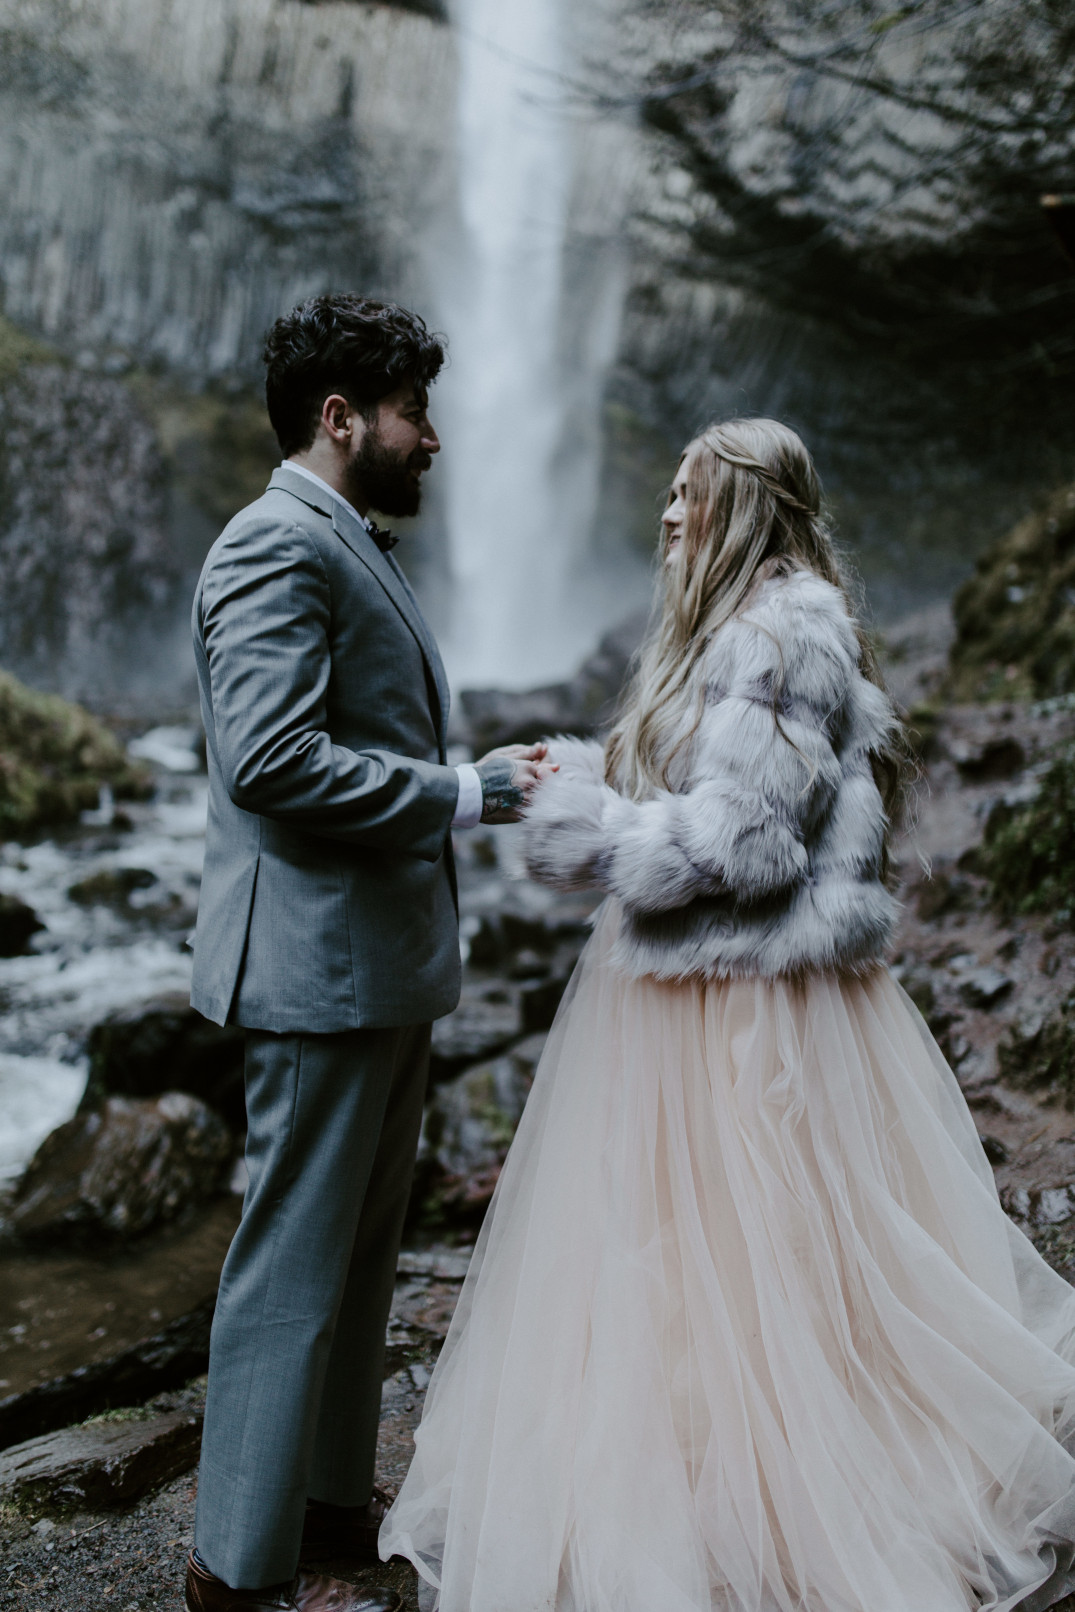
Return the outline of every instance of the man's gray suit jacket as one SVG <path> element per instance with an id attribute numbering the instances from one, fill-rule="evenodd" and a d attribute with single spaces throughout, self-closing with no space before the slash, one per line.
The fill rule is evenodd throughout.
<path id="1" fill-rule="evenodd" d="M 231 520 L 207 557 L 194 598 L 193 631 L 209 771 L 207 845 L 194 951 L 193 1006 L 207 1018 L 270 1031 L 320 1033 L 427 1022 L 452 1010 L 459 996 L 460 967 L 450 826 L 458 796 L 458 774 L 444 763 L 449 697 L 440 655 L 402 572 L 356 519 L 308 479 L 284 466 L 275 471 L 265 495 Z"/>

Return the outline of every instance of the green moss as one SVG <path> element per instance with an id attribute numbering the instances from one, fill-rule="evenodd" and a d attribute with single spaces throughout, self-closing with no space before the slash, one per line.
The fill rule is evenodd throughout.
<path id="1" fill-rule="evenodd" d="M 1032 1231 L 1031 1238 L 1040 1255 L 1053 1269 L 1058 1271 L 1070 1280 L 1072 1269 L 1075 1265 L 1075 1220 L 1068 1220 L 1058 1225 L 1042 1227 Z M 1069 1603 L 1063 1601 L 1053 1612 L 1058 1612 Z"/>
<path id="2" fill-rule="evenodd" d="M 1047 913 L 1060 925 L 1075 926 L 1075 746 L 1060 753 L 1044 774 L 1035 800 L 1020 808 L 995 807 L 987 823 L 978 868 L 990 882 L 993 903 L 1002 914 Z"/>
<path id="3" fill-rule="evenodd" d="M 27 363 L 56 361 L 57 354 L 48 346 L 25 332 L 4 317 L 0 316 L 0 387 L 13 379 Z"/>
<path id="4" fill-rule="evenodd" d="M 155 1412 L 150 1404 L 112 1408 L 90 1416 L 84 1419 L 80 1426 L 90 1426 L 103 1424 L 132 1423 L 151 1419 Z"/>
<path id="5" fill-rule="evenodd" d="M 470 1111 L 473 1117 L 483 1123 L 492 1146 L 506 1153 L 514 1137 L 517 1121 L 505 1112 L 496 1099 L 495 1083 L 492 1072 L 487 1071 L 476 1078 L 472 1077 L 468 1085 L 468 1099 Z"/>
<path id="6" fill-rule="evenodd" d="M 106 783 L 118 798 L 137 798 L 148 794 L 148 774 L 130 765 L 121 742 L 84 709 L 58 697 L 29 689 L 7 673 L 0 672 L 0 836 L 16 836 L 46 826 L 77 820 L 80 811 L 96 807 L 101 786 Z"/>
<path id="7" fill-rule="evenodd" d="M 0 1499 L 0 1540 L 7 1540 L 17 1535 L 21 1536 L 32 1518 L 40 1514 L 40 1509 L 34 1510 L 20 1505 L 9 1497 Z"/>
<path id="8" fill-rule="evenodd" d="M 268 421 L 264 402 L 254 389 L 209 389 L 199 392 L 187 391 L 152 374 L 140 373 L 128 378 L 128 385 L 155 426 L 171 484 L 222 528 L 241 508 L 260 497 L 281 454 Z"/>
<path id="9" fill-rule="evenodd" d="M 1036 698 L 1060 695 L 1075 689 L 1075 487 L 1074 483 L 1057 491 L 1039 511 L 1029 515 L 980 557 L 975 574 L 958 591 L 952 604 L 957 631 L 951 652 L 947 693 L 956 699 Z"/>

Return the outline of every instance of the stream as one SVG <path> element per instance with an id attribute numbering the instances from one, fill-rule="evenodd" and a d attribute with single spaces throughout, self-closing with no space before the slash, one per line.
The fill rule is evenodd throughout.
<path id="1" fill-rule="evenodd" d="M 28 844 L 0 844 L 0 890 L 25 900 L 44 925 L 28 955 L 0 959 L 0 1185 L 16 1177 L 47 1133 L 74 1113 L 85 1086 L 87 1065 L 83 1048 L 88 1031 L 110 1012 L 164 992 L 189 990 L 192 958 L 185 942 L 194 922 L 201 873 L 208 786 L 194 748 L 195 730 L 157 729 L 132 744 L 132 753 L 154 766 L 159 782 L 153 800 L 115 808 L 106 794 L 97 812 L 84 813 L 81 824 Z"/>
<path id="2" fill-rule="evenodd" d="M 192 957 L 185 943 L 195 919 L 206 822 L 207 784 L 196 749 L 196 729 L 155 729 L 130 745 L 133 753 L 152 767 L 158 781 L 153 800 L 115 807 L 105 791 L 97 811 L 84 813 L 81 823 L 27 843 L 0 845 L 0 889 L 27 902 L 44 925 L 27 955 L 0 959 L 0 1190 L 13 1184 L 45 1136 L 75 1113 L 87 1079 L 86 1036 L 108 1013 L 164 993 L 189 990 Z M 220 1265 L 238 1219 L 242 1197 L 231 1191 L 199 1211 L 128 1245 L 34 1251 L 0 1247 L 0 1401 L 112 1358 L 206 1302 L 215 1291 Z"/>

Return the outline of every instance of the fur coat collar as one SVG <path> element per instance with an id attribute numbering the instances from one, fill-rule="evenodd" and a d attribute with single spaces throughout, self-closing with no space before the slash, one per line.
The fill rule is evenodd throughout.
<path id="1" fill-rule="evenodd" d="M 623 920 L 614 960 L 633 974 L 667 979 L 789 976 L 824 970 L 860 971 L 877 961 L 893 929 L 897 908 L 882 880 L 885 814 L 869 760 L 890 734 L 896 719 L 888 697 L 858 671 L 858 639 L 840 591 L 806 570 L 768 580 L 748 606 L 716 634 L 702 668 L 705 684 L 703 717 L 690 749 L 684 788 L 640 803 L 624 798 L 604 783 L 602 746 L 561 737 L 550 745 L 561 770 L 543 784 L 526 816 L 524 847 L 532 876 L 562 889 L 601 887 L 620 902 Z M 772 706 L 773 687 L 780 689 L 777 719 Z"/>

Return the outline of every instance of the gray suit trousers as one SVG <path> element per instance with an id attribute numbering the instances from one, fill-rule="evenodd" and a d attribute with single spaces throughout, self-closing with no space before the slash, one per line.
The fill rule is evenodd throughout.
<path id="1" fill-rule="evenodd" d="M 211 1339 L 209 1382 L 197 1504 L 196 1545 L 208 1568 L 233 1588 L 257 1588 L 290 1578 L 296 1569 L 307 1497 L 343 1506 L 362 1505 L 371 1497 L 388 1320 L 401 1232 L 413 1173 L 427 1079 L 430 1029 L 427 1025 L 310 1035 L 247 1031 L 248 1185 L 241 1221 L 224 1265 Z"/>

